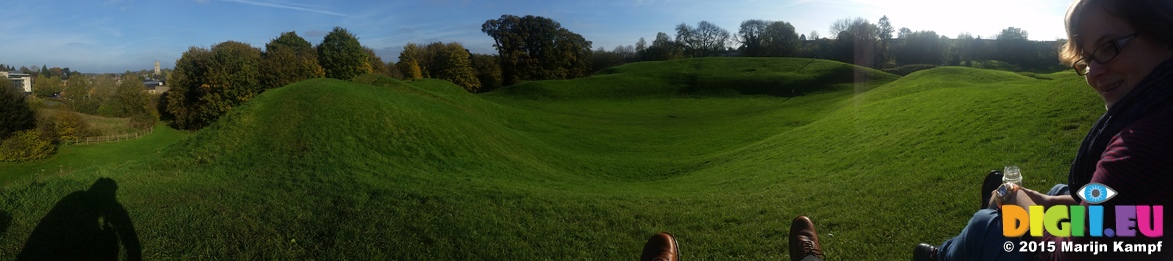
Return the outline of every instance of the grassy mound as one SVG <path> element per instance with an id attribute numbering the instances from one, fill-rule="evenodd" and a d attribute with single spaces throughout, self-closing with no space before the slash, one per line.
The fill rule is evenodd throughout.
<path id="1" fill-rule="evenodd" d="M 814 92 L 853 90 L 862 92 L 897 78 L 897 76 L 876 70 L 833 61 L 798 58 L 718 58 L 714 57 L 656 62 L 633 63 L 605 69 L 596 76 L 572 80 L 526 82 L 496 92 L 495 94 L 520 97 L 556 99 L 578 99 L 601 98 L 629 99 L 636 97 L 675 97 L 757 95 L 792 97 Z"/>
<path id="2" fill-rule="evenodd" d="M 794 59 L 713 58 L 631 64 L 606 70 L 602 75 L 577 80 L 529 82 L 489 94 L 473 95 L 446 81 L 426 80 L 407 82 L 367 75 L 350 82 L 317 78 L 268 91 L 198 133 L 134 160 L 102 164 L 67 174 L 16 179 L 0 191 L 0 256 L 19 256 L 46 223 L 74 193 L 100 188 L 100 176 L 117 181 L 117 201 L 133 221 L 144 257 L 151 259 L 348 259 L 433 260 L 462 259 L 545 259 L 618 260 L 635 258 L 647 237 L 662 230 L 677 234 L 687 259 L 777 259 L 785 255 L 787 226 L 795 215 L 809 215 L 815 222 L 828 255 L 847 260 L 905 260 L 915 242 L 939 242 L 957 233 L 976 208 L 980 175 L 1005 163 L 1022 166 L 1028 187 L 1043 190 L 1063 179 L 1079 140 L 1103 107 L 1073 73 L 1056 73 L 1042 79 L 995 71 L 950 66 L 919 71 L 903 78 L 829 61 Z"/>

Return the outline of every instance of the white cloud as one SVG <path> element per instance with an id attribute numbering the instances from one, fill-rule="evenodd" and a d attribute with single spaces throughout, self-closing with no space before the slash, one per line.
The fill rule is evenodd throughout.
<path id="1" fill-rule="evenodd" d="M 345 17 L 349 17 L 349 15 L 339 13 L 330 11 L 322 10 L 318 8 L 306 5 L 288 3 L 259 1 L 249 0 L 220 0 L 220 1 L 237 3 L 256 6 L 277 8 L 302 11 L 331 15 Z"/>

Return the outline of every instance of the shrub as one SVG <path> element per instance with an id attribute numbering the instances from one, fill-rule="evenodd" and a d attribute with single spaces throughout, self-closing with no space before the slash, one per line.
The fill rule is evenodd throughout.
<path id="1" fill-rule="evenodd" d="M 37 122 L 37 130 L 42 139 L 52 142 L 67 141 L 73 140 L 84 137 L 96 135 L 96 131 L 82 118 L 81 114 L 73 111 L 64 110 L 56 113 L 43 113 L 38 115 Z"/>
<path id="2" fill-rule="evenodd" d="M 94 131 L 79 113 L 71 111 L 62 111 L 53 116 L 53 122 L 56 140 L 61 141 L 66 141 L 94 135 Z"/>
<path id="3" fill-rule="evenodd" d="M 0 142 L 0 161 L 26 161 L 46 158 L 50 156 L 55 152 L 56 146 L 52 141 L 42 138 L 39 130 L 25 130 L 17 132 L 11 137 Z"/>

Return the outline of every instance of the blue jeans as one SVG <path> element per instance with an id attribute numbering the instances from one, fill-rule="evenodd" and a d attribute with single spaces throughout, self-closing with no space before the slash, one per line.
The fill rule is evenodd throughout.
<path id="1" fill-rule="evenodd" d="M 938 249 L 938 259 L 951 261 L 962 260 L 982 261 L 991 260 L 1034 260 L 1033 254 L 1017 252 L 1021 238 L 1007 238 L 1002 235 L 1002 221 L 997 209 L 982 209 L 976 212 L 959 235 L 944 242 Z M 1047 194 L 1052 196 L 1071 193 L 1066 184 L 1057 184 Z M 1004 251 L 1004 246 L 1007 242 L 1011 242 L 1015 251 L 1010 252 Z"/>

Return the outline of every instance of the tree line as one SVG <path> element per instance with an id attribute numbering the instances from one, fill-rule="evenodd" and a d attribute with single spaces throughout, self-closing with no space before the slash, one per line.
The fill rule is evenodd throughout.
<path id="1" fill-rule="evenodd" d="M 593 51 L 592 70 L 597 71 L 609 67 L 637 61 L 660 61 L 685 58 L 717 56 L 770 57 L 793 57 L 829 59 L 878 69 L 893 68 L 908 65 L 952 65 L 973 66 L 977 63 L 995 60 L 1011 64 L 1015 70 L 1043 71 L 1060 69 L 1057 49 L 1064 41 L 1030 41 L 1025 30 L 1014 27 L 1005 28 L 992 39 L 983 39 L 964 32 L 953 39 L 930 30 L 914 31 L 906 27 L 895 30 L 888 17 L 884 16 L 874 23 L 862 18 L 850 18 L 837 20 L 829 27 L 833 38 L 822 38 L 813 30 L 809 35 L 798 33 L 789 22 L 752 19 L 743 21 L 735 34 L 706 21 L 701 21 L 694 26 L 684 23 L 675 26 L 675 38 L 659 31 L 650 46 L 643 37 L 633 45 L 620 45 L 609 51 L 601 47 Z"/>
<path id="2" fill-rule="evenodd" d="M 431 43 L 424 45 L 408 43 L 400 54 L 398 63 L 389 66 L 399 68 L 394 76 L 404 79 L 433 78 L 449 80 L 472 92 L 484 92 L 530 80 L 569 79 L 588 76 L 605 68 L 639 61 L 661 61 L 686 58 L 718 56 L 771 57 L 796 57 L 830 59 L 880 69 L 895 69 L 907 65 L 953 65 L 976 66 L 995 60 L 1012 65 L 1011 70 L 1054 70 L 1058 67 L 1057 49 L 1061 42 L 1028 41 L 1026 30 L 1013 27 L 1002 30 L 994 39 L 983 39 L 967 33 L 951 38 L 929 31 L 914 31 L 908 28 L 895 29 L 887 16 L 881 17 L 875 24 L 863 18 L 840 19 L 830 26 L 831 38 L 820 37 L 816 31 L 800 35 L 790 22 L 753 19 L 742 21 L 736 34 L 707 21 L 694 24 L 683 23 L 676 25 L 672 34 L 659 31 L 651 42 L 641 38 L 633 45 L 619 45 L 608 51 L 602 47 L 592 48 L 592 42 L 562 26 L 555 20 L 539 16 L 504 15 L 483 22 L 481 30 L 493 39 L 497 54 L 472 54 L 457 43 Z"/>
<path id="3" fill-rule="evenodd" d="M 283 33 L 266 44 L 264 51 L 243 42 L 227 41 L 214 45 L 210 48 L 190 47 L 177 62 L 169 83 L 171 89 L 163 95 L 158 105 L 162 120 L 169 120 L 178 129 L 198 129 L 208 125 L 225 113 L 265 91 L 310 78 L 326 77 L 347 80 L 364 73 L 392 75 L 389 65 L 381 60 L 372 49 L 362 46 L 356 37 L 344 28 L 336 27 L 315 47 L 294 32 Z"/>

